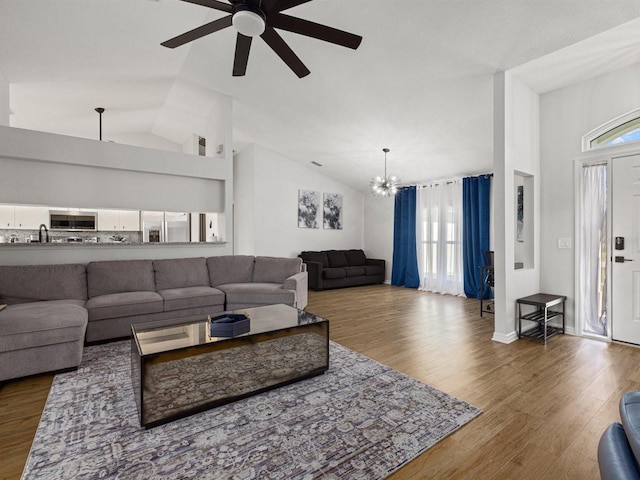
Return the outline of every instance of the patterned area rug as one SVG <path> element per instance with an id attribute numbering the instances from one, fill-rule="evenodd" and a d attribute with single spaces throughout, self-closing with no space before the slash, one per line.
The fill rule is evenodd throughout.
<path id="1" fill-rule="evenodd" d="M 479 409 L 333 342 L 330 346 L 330 369 L 325 374 L 147 430 L 140 428 L 130 378 L 129 341 L 87 347 L 79 371 L 56 375 L 23 474 L 23 479 L 241 479 L 383 479 L 479 414 Z"/>

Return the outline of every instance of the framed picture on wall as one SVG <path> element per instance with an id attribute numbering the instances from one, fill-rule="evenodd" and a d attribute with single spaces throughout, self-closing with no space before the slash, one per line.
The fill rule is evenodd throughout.
<path id="1" fill-rule="evenodd" d="M 519 243 L 524 241 L 523 235 L 524 225 L 524 185 L 517 185 L 517 222 L 516 239 Z"/>
<path id="2" fill-rule="evenodd" d="M 343 201 L 343 196 L 339 194 L 329 193 L 324 193 L 323 212 L 323 225 L 325 229 L 342 229 Z"/>
<path id="3" fill-rule="evenodd" d="M 320 229 L 321 192 L 300 189 L 298 199 L 298 228 L 307 228 Z"/>

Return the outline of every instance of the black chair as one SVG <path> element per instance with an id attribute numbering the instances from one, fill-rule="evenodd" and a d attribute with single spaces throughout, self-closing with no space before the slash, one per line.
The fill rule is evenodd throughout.
<path id="1" fill-rule="evenodd" d="M 484 251 L 486 265 L 480 266 L 481 272 L 480 313 L 481 318 L 484 312 L 494 314 L 494 301 L 488 301 L 485 305 L 484 297 L 485 287 L 494 288 L 494 251 Z"/>

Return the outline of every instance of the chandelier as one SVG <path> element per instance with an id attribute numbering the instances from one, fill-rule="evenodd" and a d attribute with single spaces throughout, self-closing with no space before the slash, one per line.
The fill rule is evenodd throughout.
<path id="1" fill-rule="evenodd" d="M 383 197 L 393 196 L 397 193 L 400 180 L 399 178 L 393 175 L 387 176 L 387 154 L 390 150 L 387 148 L 382 148 L 385 155 L 385 168 L 383 177 L 378 176 L 372 179 L 370 183 L 371 189 L 374 194 Z"/>

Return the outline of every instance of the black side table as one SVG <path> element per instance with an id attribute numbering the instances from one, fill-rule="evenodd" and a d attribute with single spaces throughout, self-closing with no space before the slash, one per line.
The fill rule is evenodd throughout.
<path id="1" fill-rule="evenodd" d="M 547 339 L 559 333 L 565 333 L 565 306 L 566 296 L 540 293 L 533 295 L 517 299 L 518 315 L 518 338 L 526 337 L 541 342 L 546 345 Z M 558 316 L 562 316 L 562 328 L 547 325 L 549 320 Z M 522 330 L 522 320 L 537 322 L 537 326 L 524 332 Z M 522 305 L 530 305 L 536 307 L 535 311 L 525 314 L 522 313 Z M 549 309 L 557 305 L 561 305 L 561 311 Z"/>

